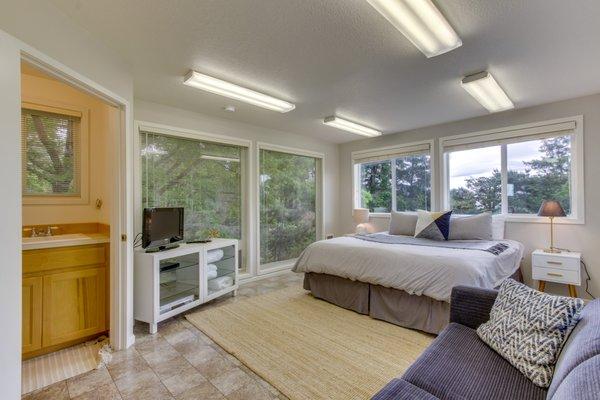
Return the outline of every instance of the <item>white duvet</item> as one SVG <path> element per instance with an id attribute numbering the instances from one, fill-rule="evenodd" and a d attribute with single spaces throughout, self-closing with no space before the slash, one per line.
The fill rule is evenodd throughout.
<path id="1" fill-rule="evenodd" d="M 434 299 L 449 302 L 452 288 L 458 285 L 466 285 L 487 288 L 494 288 L 518 269 L 522 258 L 524 249 L 520 242 L 509 240 L 501 240 L 510 247 L 499 255 L 479 250 L 471 250 L 371 242 L 351 237 L 341 237 L 317 242 L 307 247 L 297 260 L 293 271 L 302 273 L 307 272 L 322 273 L 403 290 L 411 294 L 428 296 Z"/>

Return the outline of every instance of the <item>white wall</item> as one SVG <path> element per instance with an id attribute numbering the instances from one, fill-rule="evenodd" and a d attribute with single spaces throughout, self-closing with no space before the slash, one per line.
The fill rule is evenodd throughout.
<path id="1" fill-rule="evenodd" d="M 324 208 L 323 212 L 324 222 L 324 234 L 337 234 L 339 230 L 337 224 L 338 212 L 337 208 L 339 191 L 338 186 L 338 171 L 339 165 L 337 145 L 311 138 L 287 132 L 279 131 L 212 117 L 197 113 L 136 99 L 134 107 L 134 119 L 209 133 L 245 139 L 257 142 L 262 142 L 324 153 L 324 175 L 323 179 L 324 185 Z"/>
<path id="2" fill-rule="evenodd" d="M 0 176 L 3 194 L 0 198 L 0 210 L 2 225 L 0 232 L 0 251 L 3 260 L 0 270 L 0 313 L 3 327 L 0 336 L 0 386 L 2 390 L 2 398 L 11 399 L 20 399 L 21 365 L 21 283 L 22 279 L 21 258 L 21 195 L 21 175 L 20 142 L 20 69 L 19 50 L 10 37 L 0 31 L 0 136 L 3 144 L 0 148 Z"/>
<path id="3" fill-rule="evenodd" d="M 340 145 L 340 229 L 345 232 L 353 232 L 354 226 L 351 215 L 352 209 L 352 179 L 351 152 L 447 136 L 578 115 L 584 115 L 585 206 L 586 222 L 583 226 L 562 224 L 555 225 L 555 240 L 558 246 L 582 252 L 591 276 L 590 289 L 594 295 L 600 296 L 600 219 L 600 187 L 598 178 L 600 174 L 600 105 L 600 95 L 594 95 L 523 109 L 511 111 L 393 134 L 371 139 L 362 140 Z M 520 223 L 512 222 L 507 224 L 506 237 L 522 242 L 526 247 L 525 260 L 522 266 L 526 280 L 531 283 L 530 253 L 537 248 L 547 247 L 549 240 L 549 225 L 544 223 Z M 567 295 L 567 290 L 564 286 L 547 283 L 547 291 L 563 294 Z M 381 228 L 387 229 L 388 219 L 371 221 Z M 436 181 L 440 182 L 439 167 L 436 171 Z M 438 141 L 436 140 L 434 157 L 438 157 L 437 151 Z M 584 294 L 583 289 L 579 288 L 580 297 Z M 440 165 L 440 160 L 436 158 L 436 165 Z"/>

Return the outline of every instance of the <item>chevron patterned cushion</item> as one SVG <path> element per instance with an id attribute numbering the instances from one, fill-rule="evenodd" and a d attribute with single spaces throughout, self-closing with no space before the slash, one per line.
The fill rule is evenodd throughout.
<path id="1" fill-rule="evenodd" d="M 416 211 L 418 215 L 414 237 L 431 239 L 441 241 L 448 240 L 450 225 L 450 218 L 453 211 L 443 212 L 432 212 L 421 210 Z"/>
<path id="2" fill-rule="evenodd" d="M 539 292 L 511 279 L 507 279 L 502 283 L 497 297 L 490 313 L 490 320 L 478 327 L 477 333 L 482 340 L 520 371 L 536 385 L 544 388 L 549 386 L 552 379 L 553 370 L 561 348 L 567 336 L 578 321 L 584 304 L 581 299 L 549 295 Z"/>

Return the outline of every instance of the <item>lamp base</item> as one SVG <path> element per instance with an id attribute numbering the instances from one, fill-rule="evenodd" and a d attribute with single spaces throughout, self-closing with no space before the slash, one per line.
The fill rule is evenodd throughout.
<path id="1" fill-rule="evenodd" d="M 547 248 L 543 250 L 546 253 L 554 253 L 554 254 L 558 253 L 562 253 L 562 251 L 561 250 L 557 248 L 551 247 L 552 248 Z"/>
<path id="2" fill-rule="evenodd" d="M 358 224 L 356 227 L 355 233 L 359 235 L 364 235 L 368 234 L 368 230 L 366 225 L 364 224 Z"/>

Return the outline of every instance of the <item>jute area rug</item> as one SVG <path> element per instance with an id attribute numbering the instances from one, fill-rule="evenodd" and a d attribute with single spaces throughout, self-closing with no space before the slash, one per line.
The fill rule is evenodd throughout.
<path id="1" fill-rule="evenodd" d="M 339 399 L 368 399 L 393 378 L 401 375 L 430 343 L 433 336 L 370 318 L 314 298 L 301 288 L 288 288 L 187 315 L 188 320 L 241 362 L 292 400 Z"/>

